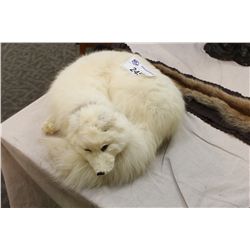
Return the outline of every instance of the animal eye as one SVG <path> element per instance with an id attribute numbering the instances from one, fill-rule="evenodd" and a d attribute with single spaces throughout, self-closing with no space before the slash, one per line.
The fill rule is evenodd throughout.
<path id="1" fill-rule="evenodd" d="M 109 145 L 104 145 L 103 147 L 102 145 L 101 151 L 103 151 L 103 152 L 107 150 L 105 149 L 107 149 Z"/>
<path id="2" fill-rule="evenodd" d="M 83 149 L 88 152 L 93 152 L 89 149 Z"/>

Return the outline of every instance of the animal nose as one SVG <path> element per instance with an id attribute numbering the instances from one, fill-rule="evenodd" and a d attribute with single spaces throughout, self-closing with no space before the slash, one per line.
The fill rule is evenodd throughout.
<path id="1" fill-rule="evenodd" d="M 105 172 L 97 172 L 97 176 L 104 175 L 105 175 Z"/>

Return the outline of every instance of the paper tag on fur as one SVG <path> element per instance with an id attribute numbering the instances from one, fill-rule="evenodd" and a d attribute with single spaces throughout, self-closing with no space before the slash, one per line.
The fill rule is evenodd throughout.
<path id="1" fill-rule="evenodd" d="M 136 75 L 140 75 L 142 74 L 148 77 L 153 77 L 155 76 L 150 70 L 146 68 L 146 66 L 141 63 L 138 59 L 135 58 L 131 58 L 122 66 L 131 72 L 132 73 Z"/>

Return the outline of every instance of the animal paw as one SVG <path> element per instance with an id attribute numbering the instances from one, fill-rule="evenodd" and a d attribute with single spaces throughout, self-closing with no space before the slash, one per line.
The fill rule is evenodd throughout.
<path id="1" fill-rule="evenodd" d="M 48 122 L 45 122 L 42 128 L 43 132 L 48 135 L 52 135 L 56 133 L 58 130 L 55 126 L 53 122 L 49 121 L 46 121 Z"/>

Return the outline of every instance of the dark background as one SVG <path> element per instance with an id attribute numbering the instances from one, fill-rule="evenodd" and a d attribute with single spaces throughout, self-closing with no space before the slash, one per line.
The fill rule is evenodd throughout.
<path id="1" fill-rule="evenodd" d="M 79 44 L 63 43 L 42 43 L 18 43 L 20 44 L 11 43 L 1 44 L 1 96 L 1 108 L 2 106 L 1 119 L 2 122 L 44 94 L 55 77 L 57 72 L 80 56 Z M 9 203 L 3 176 L 1 172 L 1 207 L 9 207 Z"/>

